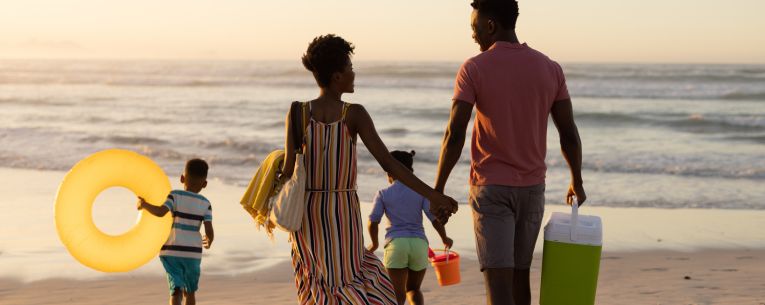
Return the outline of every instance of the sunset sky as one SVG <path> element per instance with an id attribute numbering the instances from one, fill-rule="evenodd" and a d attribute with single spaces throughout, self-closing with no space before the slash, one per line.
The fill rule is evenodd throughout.
<path id="1" fill-rule="evenodd" d="M 0 6 L 0 58 L 220 59 L 275 60 L 295 59 L 302 53 L 312 37 L 325 33 L 336 33 L 357 44 L 356 60 L 422 60 L 461 61 L 477 52 L 477 45 L 472 42 L 469 24 L 470 0 L 323 0 L 261 1 L 257 0 L 3 0 Z M 653 0 L 631 1 L 595 0 L 520 0 L 521 15 L 518 24 L 519 38 L 556 59 L 565 62 L 678 62 L 709 63 L 765 63 L 765 0 Z"/>

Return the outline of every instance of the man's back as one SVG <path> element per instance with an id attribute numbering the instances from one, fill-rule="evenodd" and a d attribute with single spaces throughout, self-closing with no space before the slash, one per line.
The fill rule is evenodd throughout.
<path id="1" fill-rule="evenodd" d="M 523 44 L 499 41 L 486 51 L 466 61 L 459 71 L 456 82 L 454 99 L 474 104 L 476 109 L 476 116 L 471 148 L 472 159 L 470 185 L 490 185 L 529 186 L 544 183 L 546 168 L 544 161 L 546 153 L 546 135 L 548 118 L 553 102 L 569 98 L 562 70 L 559 65 L 543 54 Z"/>

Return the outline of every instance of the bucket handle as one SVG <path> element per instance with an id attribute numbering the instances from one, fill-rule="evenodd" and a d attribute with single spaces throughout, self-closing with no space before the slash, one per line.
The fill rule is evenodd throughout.
<path id="1" fill-rule="evenodd" d="M 572 210 L 571 216 L 570 235 L 571 241 L 573 241 L 577 240 L 576 228 L 578 225 L 578 211 L 579 205 L 575 197 L 574 197 L 571 204 Z"/>

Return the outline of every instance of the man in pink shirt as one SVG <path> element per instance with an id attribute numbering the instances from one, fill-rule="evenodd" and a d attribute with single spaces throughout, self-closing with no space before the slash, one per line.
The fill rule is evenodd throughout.
<path id="1" fill-rule="evenodd" d="M 541 225 L 544 209 L 546 139 L 548 120 L 550 114 L 560 135 L 560 145 L 571 172 L 571 181 L 566 199 L 570 205 L 575 197 L 580 205 L 586 200 L 581 174 L 581 145 L 565 80 L 561 67 L 543 54 L 519 42 L 514 29 L 518 14 L 518 3 L 513 0 L 474 0 L 472 18 L 473 37 L 480 46 L 481 53 L 465 61 L 457 75 L 450 120 L 442 146 L 436 181 L 436 190 L 443 192 L 448 176 L 459 158 L 465 141 L 465 132 L 475 106 L 476 114 L 471 145 L 470 202 L 473 213 L 478 258 L 485 278 L 488 304 L 530 304 L 529 271 L 535 244 Z"/>

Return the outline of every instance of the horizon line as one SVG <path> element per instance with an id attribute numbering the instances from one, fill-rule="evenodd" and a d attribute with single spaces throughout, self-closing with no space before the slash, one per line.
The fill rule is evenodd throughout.
<path id="1" fill-rule="evenodd" d="M 243 58 L 214 58 L 194 57 L 186 58 L 178 57 L 174 58 L 164 57 L 136 57 L 132 58 L 120 57 L 4 57 L 0 56 L 0 61 L 103 61 L 122 61 L 126 62 L 135 61 L 154 61 L 177 62 L 291 62 L 300 63 L 300 59 L 265 59 Z M 669 65 L 752 65 L 765 66 L 765 62 L 727 62 L 671 61 L 571 61 L 555 60 L 563 64 L 581 64 L 596 65 L 600 64 L 609 65 L 660 65 L 664 64 Z M 461 63 L 468 58 L 460 60 L 435 60 L 431 59 L 415 60 L 406 59 L 402 60 L 382 59 L 366 59 L 354 61 L 360 63 L 390 63 L 394 62 L 409 63 Z"/>

